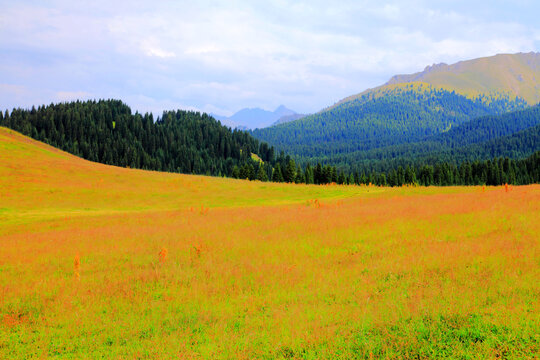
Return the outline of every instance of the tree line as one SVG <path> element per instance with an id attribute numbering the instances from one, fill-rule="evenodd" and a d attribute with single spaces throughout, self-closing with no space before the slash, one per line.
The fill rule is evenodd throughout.
<path id="1" fill-rule="evenodd" d="M 470 162 L 466 161 L 459 165 L 443 162 L 432 165 L 409 166 L 405 167 L 399 166 L 394 169 L 383 172 L 348 172 L 340 170 L 331 165 L 322 165 L 318 162 L 315 167 L 308 163 L 305 167 L 300 166 L 288 155 L 280 154 L 270 175 L 262 162 L 255 162 L 247 163 L 240 167 L 236 166 L 233 170 L 233 177 L 241 179 L 280 182 L 314 184 L 366 185 L 371 184 L 381 186 L 396 186 L 411 185 L 434 186 L 471 185 L 496 185 L 509 184 L 522 185 L 534 183 L 540 183 L 540 151 L 524 159 L 497 158 L 492 160 Z"/>
<path id="2" fill-rule="evenodd" d="M 432 185 L 474 185 L 527 184 L 540 182 L 540 151 L 523 160 L 501 158 L 485 161 L 465 161 L 459 165 L 444 161 L 392 167 L 382 171 L 364 169 L 349 171 L 336 165 L 295 161 L 293 157 L 283 152 L 276 154 L 274 147 L 259 141 L 246 132 L 228 128 L 208 115 L 190 111 L 166 111 L 154 121 L 152 114 L 132 114 L 130 108 L 118 99 L 54 104 L 26 110 L 14 109 L 10 112 L 0 113 L 0 125 L 13 129 L 33 138 L 92 161 L 113 165 L 151 170 L 230 177 L 253 180 L 294 183 L 317 184 L 372 184 L 384 186 L 399 186 L 407 184 Z"/>
<path id="3" fill-rule="evenodd" d="M 326 157 L 295 157 L 299 162 L 320 162 L 324 164 L 330 163 L 348 171 L 359 169 L 382 172 L 402 166 L 418 167 L 424 164 L 434 164 L 438 162 L 445 162 L 460 164 L 466 161 L 473 161 L 507 157 L 511 159 L 518 159 L 527 157 L 540 149 L 540 106 L 529 109 L 536 114 L 536 125 L 532 122 L 525 121 L 515 116 L 489 117 L 495 121 L 492 127 L 482 127 L 477 120 L 466 123 L 467 127 L 477 125 L 474 131 L 463 132 L 462 125 L 442 134 L 426 138 L 422 141 L 341 155 L 330 158 Z M 518 113 L 527 113 L 528 109 Z"/>

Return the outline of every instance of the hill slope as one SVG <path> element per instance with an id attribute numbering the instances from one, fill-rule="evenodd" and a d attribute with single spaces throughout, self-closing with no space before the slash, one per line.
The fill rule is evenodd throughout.
<path id="1" fill-rule="evenodd" d="M 540 54 L 536 53 L 499 55 L 466 61 L 451 65 L 441 64 L 428 67 L 422 72 L 410 75 L 397 75 L 384 85 L 346 98 L 316 114 L 289 123 L 253 131 L 254 136 L 290 153 L 303 160 L 321 161 L 349 167 L 360 159 L 372 156 L 363 152 L 372 152 L 397 146 L 396 150 L 406 148 L 405 144 L 418 142 L 428 137 L 443 133 L 480 116 L 503 114 L 510 111 L 523 109 L 540 101 Z"/>
<path id="2" fill-rule="evenodd" d="M 526 104 L 522 100 L 505 97 L 480 97 L 473 99 L 429 85 L 416 83 L 394 85 L 372 91 L 356 98 L 341 103 L 325 111 L 288 123 L 253 131 L 254 136 L 292 154 L 303 157 L 328 157 L 330 162 L 337 155 L 417 141 L 428 136 L 440 133 L 479 116 L 504 113 L 512 110 L 524 108 Z"/>
<path id="3" fill-rule="evenodd" d="M 5 224 L 23 221 L 40 221 L 43 217 L 50 218 L 69 216 L 86 216 L 96 214 L 106 214 L 185 209 L 191 207 L 228 207 L 296 203 L 311 198 L 340 198 L 358 193 L 361 189 L 345 188 L 338 191 L 331 191 L 319 186 L 289 186 L 281 184 L 245 181 L 223 178 L 139 170 L 112 166 L 89 161 L 80 158 L 6 128 L 0 126 L 0 223 Z M 3 231 L 0 225 L 0 237 Z"/>
<path id="4" fill-rule="evenodd" d="M 503 54 L 460 62 L 450 65 L 444 63 L 426 67 L 424 71 L 409 75 L 397 75 L 391 78 L 386 85 L 390 85 L 414 82 L 421 82 L 428 83 L 434 86 L 452 90 L 468 96 L 476 96 L 480 94 L 510 94 L 524 99 L 530 104 L 537 104 L 540 100 L 540 53 Z"/>
<path id="5" fill-rule="evenodd" d="M 281 117 L 272 124 L 270 125 L 273 126 L 286 123 L 300 119 L 308 115 L 304 114 L 292 114 L 290 115 L 286 115 Z"/>
<path id="6" fill-rule="evenodd" d="M 403 166 L 410 165 L 432 164 L 441 162 L 460 163 L 464 161 L 486 160 L 498 157 L 507 157 L 515 159 L 527 157 L 540 149 L 540 104 L 530 108 L 501 115 L 495 115 L 480 117 L 452 128 L 443 133 L 427 137 L 417 142 L 402 144 L 364 151 L 355 152 L 333 157 L 332 161 L 344 169 L 357 168 L 380 171 L 395 168 L 399 165 Z M 326 162 L 324 158 L 312 160 Z"/>
<path id="7" fill-rule="evenodd" d="M 69 152 L 89 160 L 114 165 L 162 171 L 227 176 L 231 176 L 234 166 L 240 166 L 251 161 L 251 153 L 256 153 L 266 162 L 272 162 L 274 155 L 274 149 L 261 143 L 244 131 L 231 130 L 207 115 L 189 111 L 168 111 L 155 121 L 151 115 L 132 114 L 130 108 L 119 100 L 72 102 L 39 107 L 29 110 L 15 109 L 10 113 L 0 117 L 0 126 L 5 126 Z"/>
<path id="8" fill-rule="evenodd" d="M 534 358 L 538 351 L 538 298 L 540 185 L 519 186 L 506 193 L 503 187 L 392 188 L 274 184 L 119 168 L 86 161 L 0 127 L 0 358 L 13 360 L 34 358 L 91 359 L 268 359 L 303 358 L 383 359 L 435 357 L 491 358 L 498 354 L 512 358 Z"/>

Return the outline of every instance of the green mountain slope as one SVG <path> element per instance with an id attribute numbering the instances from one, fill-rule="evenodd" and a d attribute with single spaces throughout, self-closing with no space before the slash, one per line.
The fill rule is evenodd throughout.
<path id="1" fill-rule="evenodd" d="M 466 161 L 472 161 L 489 159 L 497 157 L 522 158 L 540 150 L 540 104 L 531 108 L 496 116 L 488 116 L 478 118 L 453 128 L 447 132 L 429 137 L 417 142 L 392 146 L 366 151 L 360 151 L 335 157 L 331 160 L 345 169 L 356 168 L 380 171 L 408 165 L 432 164 L 440 162 L 460 163 Z M 325 162 L 325 157 L 313 160 Z"/>
<path id="2" fill-rule="evenodd" d="M 252 132 L 254 136 L 294 155 L 305 158 L 316 157 L 326 157 L 330 161 L 339 155 L 417 141 L 429 136 L 441 133 L 479 116 L 498 114 L 527 107 L 526 103 L 520 99 L 513 99 L 507 96 L 490 97 L 482 96 L 472 99 L 459 94 L 423 84 L 407 84 L 390 86 L 366 93 L 356 98 L 339 104 L 325 111 L 305 117 L 299 120 L 265 129 L 259 129 Z"/>

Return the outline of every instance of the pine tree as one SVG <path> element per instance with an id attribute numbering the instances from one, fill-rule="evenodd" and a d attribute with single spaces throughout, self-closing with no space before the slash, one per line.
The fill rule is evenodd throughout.
<path id="1" fill-rule="evenodd" d="M 296 165 L 293 159 L 292 158 L 287 161 L 286 166 L 283 172 L 283 177 L 285 182 L 291 183 L 295 182 L 296 176 Z"/>
<path id="2" fill-rule="evenodd" d="M 257 180 L 265 182 L 268 181 L 267 173 L 266 172 L 264 168 L 263 164 L 260 164 L 257 174 Z"/>
<path id="3" fill-rule="evenodd" d="M 296 170 L 296 174 L 295 183 L 299 184 L 300 183 L 306 183 L 306 180 L 305 175 L 300 166 L 301 165 L 298 165 Z"/>
<path id="4" fill-rule="evenodd" d="M 323 182 L 323 171 L 322 167 L 320 163 L 317 163 L 317 164 L 314 170 L 314 184 L 322 184 Z"/>
<path id="5" fill-rule="evenodd" d="M 247 166 L 247 178 L 250 180 L 254 180 L 256 179 L 256 175 L 255 170 L 252 164 L 250 163 L 248 163 Z"/>
<path id="6" fill-rule="evenodd" d="M 314 182 L 314 173 L 313 169 L 309 163 L 308 163 L 305 170 L 305 183 L 308 184 L 313 184 Z"/>
<path id="7" fill-rule="evenodd" d="M 283 182 L 284 180 L 281 170 L 281 167 L 279 163 L 277 163 L 272 176 L 272 181 L 275 182 Z"/>
<path id="8" fill-rule="evenodd" d="M 240 171 L 237 165 L 234 165 L 232 172 L 232 177 L 237 179 L 240 178 Z"/>
<path id="9" fill-rule="evenodd" d="M 413 168 L 409 166 L 407 166 L 405 170 L 405 183 L 410 184 L 414 184 L 417 182 L 416 179 L 416 175 Z"/>
<path id="10" fill-rule="evenodd" d="M 387 186 L 387 184 L 386 177 L 384 173 L 383 172 L 380 176 L 380 178 L 379 185 L 383 186 Z"/>

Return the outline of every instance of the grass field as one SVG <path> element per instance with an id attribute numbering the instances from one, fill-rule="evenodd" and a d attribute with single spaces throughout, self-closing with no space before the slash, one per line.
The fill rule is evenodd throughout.
<path id="1" fill-rule="evenodd" d="M 381 358 L 538 359 L 540 352 L 540 186 L 500 187 L 395 188 L 289 185 L 130 170 L 87 162 L 0 127 L 0 359 L 56 358 L 171 359 L 377 359 Z"/>

